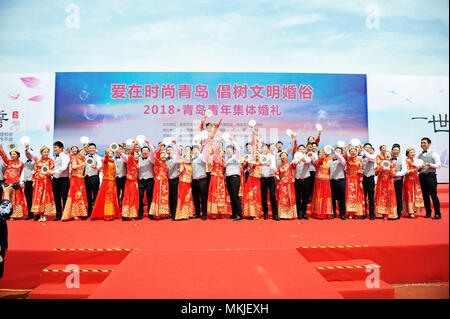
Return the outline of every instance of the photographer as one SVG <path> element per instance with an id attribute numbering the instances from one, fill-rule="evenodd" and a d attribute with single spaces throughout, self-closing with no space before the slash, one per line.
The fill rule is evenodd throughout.
<path id="1" fill-rule="evenodd" d="M 12 206 L 10 200 L 12 193 L 14 192 L 13 185 L 6 186 L 2 184 L 2 189 L 4 194 L 4 198 L 1 202 L 0 207 L 0 279 L 3 275 L 5 254 L 8 247 L 7 235 L 7 225 L 6 221 L 12 213 Z"/>

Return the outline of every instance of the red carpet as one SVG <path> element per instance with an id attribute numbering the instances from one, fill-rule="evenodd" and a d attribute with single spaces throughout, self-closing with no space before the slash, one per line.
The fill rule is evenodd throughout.
<path id="1" fill-rule="evenodd" d="M 449 230 L 448 185 L 439 185 L 443 219 L 439 220 L 403 218 L 397 221 L 367 220 L 335 220 L 283 221 L 263 220 L 234 222 L 229 220 L 152 221 L 148 219 L 128 222 L 81 221 L 41 223 L 21 220 L 9 222 L 10 249 L 7 253 L 4 279 L 0 279 L 0 289 L 33 289 L 29 298 L 297 298 L 393 298 L 393 289 L 390 284 L 403 283 L 448 281 L 448 256 Z M 381 266 L 380 286 L 377 290 L 365 288 L 365 267 L 369 262 Z M 68 264 L 76 264 L 80 267 L 81 288 L 67 289 L 64 284 L 67 273 L 63 271 Z M 89 248 L 104 249 L 114 248 L 135 250 L 80 250 Z M 334 246 L 364 246 L 360 247 L 338 247 Z M 326 248 L 299 248 L 298 247 L 322 247 Z M 57 248 L 78 250 L 53 250 Z M 329 269 L 320 269 L 316 267 L 332 267 Z M 61 271 L 43 271 L 44 269 Z"/>

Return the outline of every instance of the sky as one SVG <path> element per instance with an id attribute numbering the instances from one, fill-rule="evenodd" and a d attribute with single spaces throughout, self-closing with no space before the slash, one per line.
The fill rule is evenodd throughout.
<path id="1" fill-rule="evenodd" d="M 340 1 L 328 0 L 303 1 L 283 0 L 274 1 L 258 0 L 197 1 L 161 0 L 47 1 L 0 0 L 0 72 L 147 71 L 170 72 L 276 72 L 428 75 L 448 75 L 449 63 L 449 0 L 432 0 L 428 1 L 402 0 L 395 1 L 355 0 Z"/>

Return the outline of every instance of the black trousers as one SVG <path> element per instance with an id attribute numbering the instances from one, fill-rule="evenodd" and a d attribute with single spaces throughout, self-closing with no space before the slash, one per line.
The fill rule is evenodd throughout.
<path id="1" fill-rule="evenodd" d="M 249 170 L 245 171 L 245 182 L 247 182 L 249 175 L 249 171 L 247 171 Z"/>
<path id="2" fill-rule="evenodd" d="M 436 217 L 441 215 L 440 210 L 440 203 L 439 199 L 437 195 L 437 178 L 435 172 L 429 173 L 425 174 L 423 173 L 419 174 L 419 179 L 423 195 L 424 203 L 426 214 L 430 216 L 432 212 L 430 198 L 432 199 Z"/>
<path id="3" fill-rule="evenodd" d="M 2 199 L 3 191 L 3 187 L 1 187 L 1 186 L 5 181 L 3 178 L 1 181 L 0 179 L 0 201 Z"/>
<path id="4" fill-rule="evenodd" d="M 301 179 L 296 179 L 294 183 L 295 193 L 296 197 L 297 215 L 299 217 L 305 215 L 307 211 L 307 207 L 310 197 L 311 185 L 310 187 L 311 180 L 310 182 L 310 177 L 307 178 L 303 180 Z"/>
<path id="5" fill-rule="evenodd" d="M 69 177 L 61 177 L 59 178 L 53 178 L 52 181 L 52 190 L 54 195 L 56 211 L 56 218 L 61 218 L 63 209 L 65 206 L 70 186 L 70 182 Z"/>
<path id="6" fill-rule="evenodd" d="M 345 216 L 346 212 L 346 182 L 344 178 L 338 180 L 334 179 L 330 179 L 330 183 L 332 195 L 332 201 L 333 213 L 336 214 L 336 201 L 339 205 L 339 212 L 340 216 Z"/>
<path id="7" fill-rule="evenodd" d="M 124 194 L 124 190 L 126 182 L 126 176 L 124 177 L 119 177 L 121 178 L 116 177 L 115 180 L 117 191 L 117 197 L 120 205 L 121 204 L 122 204 Z"/>
<path id="8" fill-rule="evenodd" d="M 400 218 L 403 206 L 402 192 L 403 184 L 403 176 L 401 179 L 394 181 L 394 185 L 396 196 L 397 210 L 397 214 L 399 218 Z"/>
<path id="9" fill-rule="evenodd" d="M 364 191 L 365 203 L 366 214 L 367 216 L 367 211 L 369 211 L 369 216 L 374 217 L 374 210 L 375 206 L 374 199 L 375 184 L 375 180 L 374 176 L 366 177 L 365 175 L 363 178 L 363 187 Z"/>
<path id="10" fill-rule="evenodd" d="M 151 204 L 152 202 L 153 194 L 154 182 L 154 178 L 151 178 L 147 179 L 142 179 L 138 181 L 139 189 L 139 205 L 138 214 L 139 218 L 143 218 L 144 210 L 143 208 L 144 204 L 144 195 L 146 194 L 147 198 L 148 208 L 148 212 L 149 214 Z"/>
<path id="11" fill-rule="evenodd" d="M 312 199 L 314 188 L 315 181 L 316 171 L 310 171 L 310 192 L 309 197 L 310 195 L 310 200 L 312 200 Z"/>
<path id="12" fill-rule="evenodd" d="M 239 196 L 240 186 L 240 176 L 238 175 L 235 175 L 231 176 L 227 176 L 226 179 L 226 185 L 230 198 L 232 210 L 232 217 L 234 218 L 238 217 L 242 217 L 242 211 L 241 200 Z"/>
<path id="13" fill-rule="evenodd" d="M 177 177 L 178 178 L 169 179 L 169 203 L 170 213 L 171 217 L 174 217 L 176 213 L 178 196 L 178 190 L 179 178 Z"/>
<path id="14" fill-rule="evenodd" d="M 268 214 L 268 206 L 267 199 L 268 191 L 270 197 L 272 213 L 272 217 L 274 218 L 278 217 L 278 209 L 276 195 L 276 187 L 275 178 L 273 177 L 261 177 L 260 179 L 261 183 L 261 187 L 262 207 L 265 218 Z"/>
<path id="15" fill-rule="evenodd" d="M 85 179 L 85 184 L 87 196 L 88 204 L 88 217 L 90 217 L 92 212 L 99 189 L 100 185 L 100 180 L 98 175 L 93 175 L 95 176 L 86 176 Z"/>
<path id="16" fill-rule="evenodd" d="M 27 203 L 28 212 L 29 216 L 32 216 L 33 214 L 31 211 L 32 204 L 33 188 L 33 182 L 31 181 L 25 181 L 24 184 L 24 190 L 25 196 Z"/>
<path id="17" fill-rule="evenodd" d="M 199 179 L 193 179 L 191 185 L 192 189 L 192 193 L 195 210 L 195 213 L 196 217 L 207 216 L 207 208 L 208 190 L 208 186 L 207 177 Z"/>

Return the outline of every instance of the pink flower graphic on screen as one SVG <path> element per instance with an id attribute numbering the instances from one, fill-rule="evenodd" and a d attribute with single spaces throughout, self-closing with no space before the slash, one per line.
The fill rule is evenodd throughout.
<path id="1" fill-rule="evenodd" d="M 42 95 L 37 95 L 35 96 L 34 96 L 28 99 L 28 100 L 36 102 L 39 102 L 43 100 L 44 96 Z"/>
<path id="2" fill-rule="evenodd" d="M 20 96 L 20 94 L 16 93 L 18 94 L 8 93 L 7 95 L 10 99 L 15 100 L 17 100 Z"/>
<path id="3" fill-rule="evenodd" d="M 21 79 L 22 81 L 27 87 L 32 88 L 36 88 L 41 82 L 42 81 L 37 78 L 33 77 L 22 77 Z"/>

